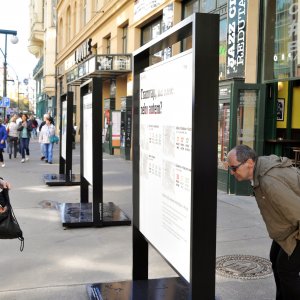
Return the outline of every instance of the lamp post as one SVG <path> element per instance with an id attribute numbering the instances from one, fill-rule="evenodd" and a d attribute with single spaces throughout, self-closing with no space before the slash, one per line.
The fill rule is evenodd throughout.
<path id="1" fill-rule="evenodd" d="M 2 54 L 4 55 L 3 70 L 3 97 L 6 97 L 7 95 L 7 35 L 12 35 L 11 41 L 14 45 L 15 44 L 18 42 L 17 31 L 12 30 L 8 30 L 0 29 L 0 34 L 5 34 L 5 42 L 4 53 L 1 49 Z"/>
<path id="2" fill-rule="evenodd" d="M 20 95 L 23 95 L 23 100 L 24 102 L 24 97 L 25 93 L 21 92 L 20 94 L 18 91 L 18 113 L 20 113 L 20 102 L 19 104 L 20 100 Z M 23 101 L 23 105 L 24 107 L 24 103 Z"/>

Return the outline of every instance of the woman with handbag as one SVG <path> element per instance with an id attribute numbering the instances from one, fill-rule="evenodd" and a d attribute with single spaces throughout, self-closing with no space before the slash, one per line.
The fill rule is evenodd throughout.
<path id="1" fill-rule="evenodd" d="M 28 121 L 28 116 L 25 114 L 23 114 L 21 118 L 22 118 L 22 120 L 18 126 L 19 135 L 20 141 L 20 147 L 22 158 L 21 163 L 23 163 L 28 160 L 29 160 L 29 143 L 32 129 L 31 122 Z"/>
<path id="2" fill-rule="evenodd" d="M 5 165 L 3 157 L 3 151 L 6 147 L 6 143 L 7 135 L 6 127 L 2 124 L 4 120 L 0 119 L 0 162 L 2 167 L 5 167 Z"/>
<path id="3" fill-rule="evenodd" d="M 55 136 L 55 126 L 52 124 L 49 116 L 45 116 L 44 118 L 45 122 L 45 125 L 43 125 L 40 131 L 39 138 L 39 142 L 43 145 L 45 161 L 47 163 L 52 164 L 53 158 L 53 148 L 54 142 L 51 142 L 51 137 Z"/>
<path id="4" fill-rule="evenodd" d="M 6 128 L 7 130 L 8 135 L 7 142 L 8 144 L 7 151 L 9 155 L 9 159 L 11 159 L 13 152 L 15 158 L 17 157 L 18 147 L 18 140 L 19 134 L 17 128 L 18 130 L 18 126 L 16 122 L 17 118 L 17 115 L 13 115 L 10 120 Z"/>

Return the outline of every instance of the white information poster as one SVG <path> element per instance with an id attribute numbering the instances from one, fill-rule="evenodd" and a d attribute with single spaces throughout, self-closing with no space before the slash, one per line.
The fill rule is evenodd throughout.
<path id="1" fill-rule="evenodd" d="M 115 147 L 119 147 L 120 145 L 121 124 L 121 112 L 119 111 L 112 111 L 112 146 Z"/>
<path id="2" fill-rule="evenodd" d="M 61 139 L 61 155 L 66 161 L 66 148 L 67 130 L 67 101 L 63 101 L 62 104 L 62 125 L 61 132 L 62 130 Z"/>
<path id="3" fill-rule="evenodd" d="M 83 144 L 84 162 L 83 175 L 88 182 L 92 185 L 93 183 L 93 141 L 92 112 L 92 94 L 88 94 L 83 97 L 83 117 L 84 121 L 83 128 Z"/>
<path id="4" fill-rule="evenodd" d="M 140 76 L 140 227 L 140 231 L 177 270 L 186 280 L 190 282 L 190 244 L 191 210 L 191 171 L 192 127 L 192 54 L 190 50 L 147 69 Z"/>

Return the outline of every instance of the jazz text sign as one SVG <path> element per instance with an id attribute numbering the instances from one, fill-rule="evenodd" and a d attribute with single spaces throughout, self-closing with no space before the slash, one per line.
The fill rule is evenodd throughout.
<path id="1" fill-rule="evenodd" d="M 227 78 L 240 77 L 244 77 L 245 65 L 246 41 L 246 29 L 247 7 L 247 0 L 228 0 L 228 18 L 227 53 Z"/>

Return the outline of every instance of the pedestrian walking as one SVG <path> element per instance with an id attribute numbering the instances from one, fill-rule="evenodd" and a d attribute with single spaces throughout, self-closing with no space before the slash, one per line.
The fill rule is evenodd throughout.
<path id="1" fill-rule="evenodd" d="M 31 136 L 32 126 L 31 128 L 31 123 L 32 122 L 28 121 L 28 116 L 25 114 L 22 115 L 22 120 L 19 125 L 18 127 L 20 143 L 20 147 L 22 158 L 21 163 L 25 163 L 24 162 L 29 160 L 30 151 L 29 150 L 29 141 Z"/>
<path id="2" fill-rule="evenodd" d="M 50 114 L 48 113 L 46 114 L 44 114 L 43 119 L 44 120 L 40 123 L 39 128 L 39 132 L 41 132 L 42 128 L 46 123 L 47 118 L 49 121 L 50 119 L 50 124 L 53 124 L 54 126 L 54 121 Z M 44 146 L 45 148 L 44 143 L 41 143 L 41 158 L 39 159 L 44 160 L 45 158 L 45 154 L 44 156 L 45 151 Z"/>
<path id="3" fill-rule="evenodd" d="M 55 126 L 51 123 L 49 115 L 45 115 L 44 117 L 45 121 L 45 125 L 43 125 L 40 131 L 39 137 L 39 141 L 43 147 L 43 151 L 44 151 L 43 155 L 46 163 L 52 164 L 53 158 L 53 147 L 54 143 L 50 142 L 50 137 L 55 135 Z"/>
<path id="4" fill-rule="evenodd" d="M 37 131 L 38 123 L 34 116 L 32 115 L 31 114 L 30 119 L 32 127 L 32 130 L 31 135 L 34 140 L 37 136 Z"/>
<path id="5" fill-rule="evenodd" d="M 17 157 L 18 147 L 18 139 L 19 137 L 18 126 L 16 122 L 17 118 L 17 115 L 13 115 L 8 123 L 6 128 L 8 136 L 7 139 L 7 151 L 9 155 L 9 159 L 11 159 L 13 154 L 15 159 Z"/>
<path id="6" fill-rule="evenodd" d="M 6 127 L 2 124 L 4 120 L 0 119 L 0 159 L 1 167 L 5 167 L 4 159 L 3 156 L 3 152 L 6 147 L 6 143 L 7 135 Z"/>
<path id="7" fill-rule="evenodd" d="M 275 155 L 257 157 L 255 151 L 246 145 L 238 145 L 228 153 L 227 161 L 230 172 L 239 181 L 243 181 L 247 180 L 251 182 L 257 203 L 267 228 L 269 235 L 273 240 L 270 251 L 270 258 L 272 265 L 276 287 L 276 300 L 293 300 L 300 299 L 300 193 L 300 173 L 298 169 L 294 167 L 291 160 L 285 157 L 279 157 Z"/>

